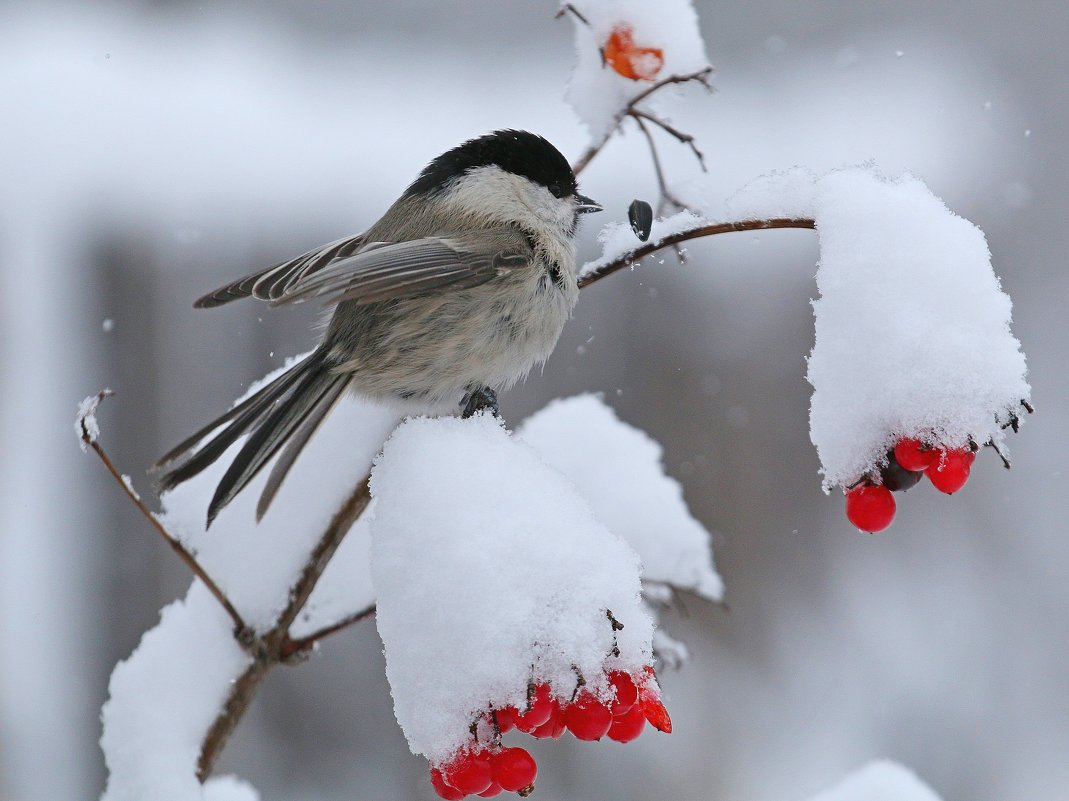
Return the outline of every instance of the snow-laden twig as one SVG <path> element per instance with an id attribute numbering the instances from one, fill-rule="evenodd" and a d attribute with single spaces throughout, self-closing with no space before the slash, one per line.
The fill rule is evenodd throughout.
<path id="1" fill-rule="evenodd" d="M 183 562 L 204 584 L 233 620 L 235 635 L 240 642 L 247 643 L 250 638 L 250 631 L 242 617 L 226 595 L 181 541 L 166 529 L 133 488 L 126 476 L 119 472 L 110 458 L 98 441 L 99 429 L 95 419 L 96 410 L 103 400 L 115 394 L 109 389 L 105 389 L 88 398 L 80 405 L 78 421 L 83 447 L 92 448 L 112 476 L 139 511 Z"/>
<path id="2" fill-rule="evenodd" d="M 270 669 L 275 665 L 291 661 L 295 655 L 319 639 L 367 617 L 370 613 L 356 616 L 296 641 L 289 637 L 289 629 L 308 600 L 317 583 L 346 534 L 371 502 L 367 478 L 360 481 L 336 512 L 310 555 L 300 576 L 290 591 L 288 602 L 273 627 L 253 644 L 256 659 L 234 684 L 222 710 L 205 737 L 198 762 L 198 777 L 202 782 L 207 779 L 222 749 L 245 712 Z"/>
<path id="3" fill-rule="evenodd" d="M 252 662 L 233 683 L 223 707 L 204 738 L 198 763 L 198 777 L 202 782 L 207 779 L 220 752 L 272 666 L 288 662 L 320 640 L 370 616 L 375 608 L 363 610 L 298 639 L 289 637 L 289 629 L 307 602 L 327 565 L 345 536 L 371 500 L 365 476 L 335 513 L 310 555 L 299 577 L 290 590 L 287 603 L 272 628 L 259 637 L 246 623 L 234 605 L 189 549 L 163 525 L 117 468 L 98 440 L 99 429 L 95 422 L 95 414 L 100 402 L 114 393 L 104 389 L 80 404 L 77 421 L 80 439 L 84 447 L 93 449 L 110 475 L 118 482 L 126 496 L 196 577 L 200 580 L 233 621 L 235 638 L 253 657 Z"/>
<path id="4" fill-rule="evenodd" d="M 579 288 L 584 288 L 620 270 L 631 266 L 638 261 L 661 249 L 695 239 L 726 233 L 785 228 L 815 229 L 815 220 L 808 218 L 776 218 L 763 220 L 747 220 L 735 222 L 725 222 L 703 225 L 677 232 L 628 251 L 598 266 L 582 275 L 579 280 Z"/>

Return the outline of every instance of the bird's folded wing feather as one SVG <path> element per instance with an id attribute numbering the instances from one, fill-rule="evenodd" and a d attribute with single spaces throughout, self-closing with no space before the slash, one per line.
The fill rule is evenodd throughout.
<path id="1" fill-rule="evenodd" d="M 507 229 L 486 229 L 393 243 L 368 243 L 357 253 L 335 261 L 311 274 L 304 275 L 289 283 L 281 295 L 271 300 L 274 306 L 318 299 L 328 306 L 348 301 L 360 304 L 413 296 L 443 288 L 461 289 L 480 285 L 506 272 L 530 266 L 534 257 L 531 247 L 520 232 Z"/>
<path id="2" fill-rule="evenodd" d="M 299 256 L 234 281 L 198 299 L 193 305 L 198 308 L 211 308 L 245 297 L 253 297 L 261 300 L 272 301 L 279 298 L 295 283 L 315 273 L 335 261 L 349 257 L 364 246 L 364 234 L 359 234 L 334 241 L 309 251 Z"/>

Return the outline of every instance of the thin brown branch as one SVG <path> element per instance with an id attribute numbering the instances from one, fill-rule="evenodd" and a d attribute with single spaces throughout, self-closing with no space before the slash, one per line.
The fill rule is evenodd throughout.
<path id="1" fill-rule="evenodd" d="M 280 658 L 287 661 L 301 652 L 309 649 L 317 642 L 331 635 L 362 621 L 376 613 L 376 605 L 371 606 L 345 617 L 331 625 L 319 629 L 303 637 L 296 639 L 287 638 L 282 644 L 280 651 Z"/>
<path id="2" fill-rule="evenodd" d="M 653 84 L 630 100 L 626 108 L 627 112 L 634 109 L 638 104 L 654 93 L 669 85 L 696 82 L 701 83 L 707 90 L 712 91 L 712 87 L 708 80 L 709 76 L 713 73 L 713 66 L 708 66 L 696 72 L 680 75 L 673 74 Z"/>
<path id="3" fill-rule="evenodd" d="M 569 12 L 581 22 L 589 27 L 590 24 L 586 17 L 582 14 L 570 3 L 565 3 L 558 11 L 555 15 L 554 19 L 559 19 Z"/>
<path id="4" fill-rule="evenodd" d="M 207 780 L 222 749 L 254 698 L 260 686 L 275 663 L 263 655 L 258 655 L 242 675 L 235 680 L 231 687 L 223 708 L 206 735 L 202 744 L 197 766 L 197 778 L 202 783 Z"/>
<path id="5" fill-rule="evenodd" d="M 636 108 L 638 104 L 656 92 L 669 85 L 696 82 L 700 83 L 711 91 L 712 88 L 708 80 L 714 69 L 710 66 L 702 70 L 684 75 L 671 75 L 654 83 L 633 97 L 614 117 L 606 132 L 581 155 L 572 166 L 573 173 L 578 176 L 581 172 L 598 154 L 605 146 L 619 129 L 622 123 Z"/>
<path id="6" fill-rule="evenodd" d="M 180 541 L 165 528 L 158 518 L 147 506 L 133 488 L 126 477 L 121 474 L 98 441 L 90 432 L 87 419 L 94 414 L 100 402 L 114 394 L 111 390 L 102 390 L 96 394 L 95 402 L 83 409 L 78 421 L 81 432 L 82 442 L 96 453 L 105 467 L 143 516 L 185 564 L 204 584 L 229 615 L 234 623 L 235 635 L 242 643 L 247 642 L 249 631 L 241 615 L 226 595 L 199 563 L 195 557 Z"/>
<path id="7" fill-rule="evenodd" d="M 703 154 L 697 147 L 695 137 L 678 129 L 655 115 L 634 108 L 629 115 L 637 120 L 644 119 L 656 125 L 682 143 L 688 145 L 695 156 L 703 173 L 708 173 Z"/>
<path id="8" fill-rule="evenodd" d="M 369 477 L 365 477 L 356 486 L 332 518 L 316 546 L 311 553 L 299 578 L 291 589 L 286 606 L 276 621 L 274 626 L 254 643 L 255 661 L 233 684 L 222 709 L 203 740 L 198 761 L 198 778 L 203 782 L 209 776 L 216 761 L 231 734 L 249 706 L 258 688 L 272 667 L 293 657 L 300 648 L 292 648 L 288 630 L 310 596 L 327 565 L 353 524 L 370 502 Z"/>
<path id="9" fill-rule="evenodd" d="M 685 205 L 673 195 L 668 188 L 663 170 L 653 137 L 640 116 L 636 116 L 635 121 L 646 139 L 649 148 L 659 192 L 659 200 L 655 216 L 663 216 L 666 206 L 670 204 L 678 211 L 684 209 Z"/>
<path id="10" fill-rule="evenodd" d="M 579 280 L 579 287 L 584 288 L 624 268 L 661 249 L 691 240 L 726 233 L 785 228 L 815 229 L 815 220 L 805 218 L 776 218 L 765 220 L 753 220 L 712 224 L 698 227 L 667 236 L 658 241 L 644 244 L 583 275 Z"/>
<path id="11" fill-rule="evenodd" d="M 303 571 L 297 582 L 291 590 L 289 600 L 274 628 L 285 634 L 309 598 L 327 565 L 351 527 L 367 507 L 371 500 L 369 484 L 370 476 L 367 476 L 357 484 L 353 491 L 334 515 L 320 540 L 310 555 Z"/>

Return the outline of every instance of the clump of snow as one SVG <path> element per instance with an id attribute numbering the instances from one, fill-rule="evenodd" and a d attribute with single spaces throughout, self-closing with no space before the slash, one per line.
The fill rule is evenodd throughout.
<path id="1" fill-rule="evenodd" d="M 204 801 L 260 801 L 260 795 L 251 785 L 237 777 L 230 775 L 208 778 L 203 787 L 203 795 Z"/>
<path id="2" fill-rule="evenodd" d="M 726 201 L 727 217 L 732 220 L 745 220 L 783 218 L 812 218 L 815 213 L 815 195 L 818 178 L 811 170 L 803 167 L 795 167 L 787 170 L 778 171 L 759 177 L 730 196 Z"/>
<path id="3" fill-rule="evenodd" d="M 243 443 L 243 437 L 206 471 L 161 496 L 161 522 L 196 554 L 197 559 L 234 604 L 249 625 L 261 632 L 270 628 L 288 600 L 289 591 L 333 515 L 369 470 L 372 460 L 401 415 L 399 409 L 347 395 L 340 400 L 296 461 L 264 519 L 257 525 L 254 508 L 269 472 L 267 468 L 221 512 L 208 532 L 205 528 L 206 509 L 220 478 Z M 341 569 L 328 570 L 311 598 L 312 609 L 327 610 L 341 617 L 369 606 L 373 598 L 365 569 L 342 575 Z M 366 536 L 361 544 L 358 526 L 343 542 L 338 554 L 339 565 L 359 564 L 361 548 L 366 555 Z M 292 361 L 248 389 L 253 392 L 287 368 Z M 329 624 L 321 614 L 312 614 L 303 624 Z"/>
<path id="4" fill-rule="evenodd" d="M 875 469 L 897 437 L 917 437 L 947 448 L 1004 440 L 1003 426 L 1029 396 L 1024 355 L 1010 331 L 1011 303 L 994 273 L 984 235 L 975 225 L 953 214 L 921 181 L 909 175 L 890 180 L 861 167 L 832 172 L 818 181 L 814 201 L 821 256 L 816 280 L 820 298 L 814 302 L 815 344 L 809 360 L 808 378 L 814 389 L 811 408 L 811 435 L 823 465 L 825 487 L 849 484 Z"/>
<path id="5" fill-rule="evenodd" d="M 571 697 L 580 672 L 592 690 L 606 692 L 602 671 L 610 669 L 637 671 L 651 660 L 652 622 L 641 606 L 638 555 L 599 521 L 575 488 L 530 447 L 514 439 L 492 416 L 480 415 L 468 420 L 419 418 L 407 421 L 393 433 L 372 473 L 372 490 L 377 503 L 372 526 L 372 575 L 378 599 L 377 624 L 383 643 L 397 718 L 413 752 L 423 754 L 434 764 L 445 760 L 469 740 L 469 725 L 490 706 L 525 705 L 528 681 L 547 681 L 561 697 Z M 614 635 L 606 610 L 626 626 L 615 635 L 619 656 L 613 657 Z"/>
<path id="6" fill-rule="evenodd" d="M 940 801 L 939 797 L 913 773 L 904 767 L 892 761 L 882 760 L 872 762 L 850 774 L 834 787 L 813 797 L 810 801 Z"/>
<path id="7" fill-rule="evenodd" d="M 601 53 L 614 29 L 624 26 L 631 27 L 634 44 L 638 48 L 660 49 L 664 63 L 654 79 L 660 80 L 672 75 L 691 74 L 705 69 L 709 64 L 699 30 L 697 15 L 690 0 L 660 0 L 654 3 L 647 0 L 576 0 L 570 4 L 586 19 L 585 23 L 568 12 L 574 23 L 577 59 L 565 97 L 589 129 L 593 139 L 599 140 L 610 132 L 615 123 L 615 117 L 632 99 L 652 85 L 651 81 L 627 79 L 603 63 Z M 652 98 L 641 103 L 640 107 L 658 111 L 677 92 L 661 90 Z"/>
<path id="8" fill-rule="evenodd" d="M 816 279 L 821 298 L 814 302 L 815 344 L 809 360 L 808 378 L 814 389 L 811 408 L 811 436 L 821 459 L 825 488 L 851 484 L 876 470 L 897 438 L 914 437 L 947 449 L 991 442 L 1003 449 L 1006 425 L 1030 397 L 1024 356 L 1010 331 L 1011 304 L 992 268 L 985 237 L 976 226 L 952 213 L 922 182 L 908 174 L 891 180 L 867 166 L 834 171 L 818 178 L 806 169 L 796 168 L 760 178 L 732 196 L 726 204 L 727 219 L 737 221 L 783 217 L 815 219 L 822 253 Z M 602 255 L 581 268 L 585 275 L 642 247 L 626 224 L 614 222 L 601 231 Z M 683 212 L 655 222 L 651 242 L 718 222 L 712 217 Z"/>
<path id="9" fill-rule="evenodd" d="M 231 619 L 200 581 L 194 581 L 186 598 L 163 608 L 159 624 L 145 634 L 132 655 L 116 666 L 109 684 L 109 698 L 102 710 L 103 731 L 101 743 L 110 776 L 101 801 L 141 801 L 148 798 L 165 798 L 169 801 L 238 801 L 257 797 L 249 787 L 243 796 L 220 785 L 208 796 L 196 778 L 196 767 L 204 735 L 218 714 L 233 682 L 251 661 L 233 636 Z"/>
<path id="10" fill-rule="evenodd" d="M 643 563 L 642 583 L 656 582 L 690 590 L 712 601 L 723 598 L 723 582 L 714 567 L 709 533 L 688 511 L 679 482 L 665 474 L 662 447 L 644 432 L 619 420 L 612 409 L 595 395 L 589 394 L 554 401 L 527 419 L 517 431 L 517 436 L 536 450 L 545 463 L 559 470 L 572 482 L 592 508 L 597 519 L 636 549 Z"/>

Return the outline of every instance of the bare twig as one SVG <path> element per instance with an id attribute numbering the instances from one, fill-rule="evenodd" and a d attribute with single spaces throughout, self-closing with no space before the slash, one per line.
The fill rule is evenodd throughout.
<path id="1" fill-rule="evenodd" d="M 659 190 L 659 200 L 655 216 L 663 216 L 666 206 L 670 204 L 678 211 L 685 208 L 685 204 L 673 195 L 667 186 L 663 170 L 653 137 L 640 116 L 636 116 L 635 120 L 640 130 L 646 138 Z"/>
<path id="2" fill-rule="evenodd" d="M 234 623 L 235 635 L 241 642 L 247 643 L 249 639 L 249 630 L 241 615 L 226 595 L 199 563 L 195 557 L 179 540 L 166 529 L 155 514 L 149 509 L 129 482 L 118 470 L 106 452 L 89 430 L 87 419 L 94 414 L 100 402 L 114 394 L 111 390 L 103 390 L 97 393 L 95 402 L 83 409 L 79 419 L 82 442 L 96 453 L 108 471 L 144 517 L 190 570 L 201 580 L 216 599 L 224 608 Z"/>
<path id="3" fill-rule="evenodd" d="M 354 490 L 334 515 L 320 540 L 311 554 L 299 579 L 291 590 L 288 604 L 278 619 L 275 628 L 286 632 L 304 606 L 333 555 L 352 526 L 370 503 L 369 475 L 357 484 Z"/>
<path id="4" fill-rule="evenodd" d="M 622 269 L 663 248 L 691 240 L 725 233 L 787 228 L 815 229 L 815 220 L 807 218 L 773 218 L 775 219 L 717 223 L 698 227 L 667 236 L 658 241 L 647 243 L 616 258 L 581 276 L 579 280 L 579 288 L 584 288 Z"/>
<path id="5" fill-rule="evenodd" d="M 280 656 L 283 660 L 287 660 L 300 652 L 310 648 L 319 641 L 350 626 L 360 622 L 375 614 L 377 606 L 373 605 L 341 619 L 333 624 L 319 629 L 303 637 L 296 639 L 287 638 L 283 643 L 280 649 Z"/>
<path id="6" fill-rule="evenodd" d="M 1012 466 L 1010 460 L 998 446 L 997 444 L 992 441 L 986 444 L 993 448 L 993 449 L 1000 459 L 1005 469 L 1009 470 Z"/>
<path id="7" fill-rule="evenodd" d="M 210 775 L 216 759 L 250 704 L 263 681 L 274 663 L 260 654 L 238 679 L 232 684 L 223 708 L 203 740 L 197 766 L 197 778 L 202 784 Z"/>
<path id="8" fill-rule="evenodd" d="M 593 160 L 619 129 L 622 122 L 636 110 L 637 105 L 654 93 L 669 85 L 696 82 L 700 83 L 711 91 L 712 88 L 708 80 L 714 69 L 710 66 L 696 72 L 682 75 L 672 75 L 654 83 L 633 97 L 614 117 L 612 123 L 604 134 L 583 153 L 572 166 L 574 174 L 578 176 L 583 169 Z"/>
<path id="9" fill-rule="evenodd" d="M 704 159 L 704 154 L 697 148 L 694 136 L 679 130 L 667 122 L 648 112 L 634 108 L 629 114 L 637 120 L 644 119 L 656 125 L 682 143 L 688 145 L 695 156 L 703 173 L 708 172 Z"/>
<path id="10" fill-rule="evenodd" d="M 581 22 L 589 27 L 590 23 L 583 14 L 582 14 L 570 3 L 565 3 L 558 11 L 555 15 L 555 19 L 559 19 L 569 12 Z"/>

